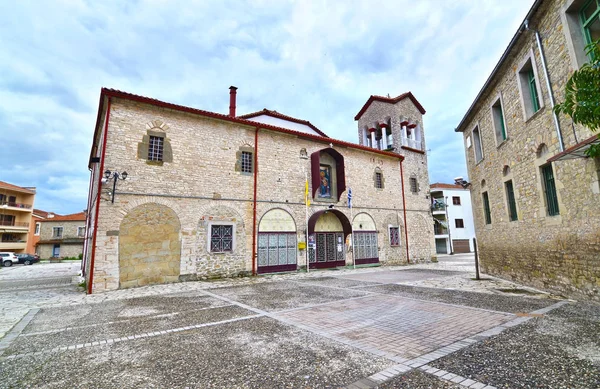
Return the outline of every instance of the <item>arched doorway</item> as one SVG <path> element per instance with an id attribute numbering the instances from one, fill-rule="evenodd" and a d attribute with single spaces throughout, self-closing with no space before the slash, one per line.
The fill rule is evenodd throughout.
<path id="1" fill-rule="evenodd" d="M 310 268 L 327 268 L 341 266 L 345 266 L 345 238 L 351 231 L 351 225 L 347 218 L 341 211 L 331 209 L 317 212 L 310 217 L 308 222 L 309 238 L 309 258 Z"/>
<path id="2" fill-rule="evenodd" d="M 355 216 L 352 224 L 354 237 L 353 242 L 353 251 L 356 264 L 370 264 L 379 262 L 378 234 L 375 222 L 371 216 L 366 213 L 360 213 Z"/>
<path id="3" fill-rule="evenodd" d="M 264 273 L 291 271 L 297 270 L 297 249 L 296 226 L 292 217 L 289 213 L 282 209 L 272 209 L 265 213 L 259 222 L 258 231 L 258 263 L 257 270 L 259 274 Z"/>
<path id="4" fill-rule="evenodd" d="M 121 223 L 119 233 L 119 288 L 126 288 L 147 285 L 179 281 L 180 269 L 181 241 L 179 236 L 180 230 L 180 222 L 175 212 L 166 206 L 155 203 L 146 203 L 135 208 L 126 215 Z"/>

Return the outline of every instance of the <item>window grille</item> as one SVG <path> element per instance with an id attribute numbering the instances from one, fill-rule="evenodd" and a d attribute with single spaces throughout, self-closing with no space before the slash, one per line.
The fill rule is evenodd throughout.
<path id="1" fill-rule="evenodd" d="M 399 227 L 391 227 L 389 228 L 390 234 L 390 246 L 399 246 L 400 244 L 400 240 Z"/>
<path id="2" fill-rule="evenodd" d="M 250 152 L 242 151 L 241 156 L 241 171 L 244 173 L 252 173 L 252 153 Z"/>
<path id="3" fill-rule="evenodd" d="M 382 173 L 378 172 L 376 172 L 375 175 L 375 187 L 379 189 L 383 188 L 383 186 Z"/>
<path id="4" fill-rule="evenodd" d="M 233 248 L 233 225 L 211 225 L 211 252 L 231 252 Z"/>
<path id="5" fill-rule="evenodd" d="M 150 136 L 148 152 L 148 161 L 163 161 L 164 138 L 155 136 Z"/>

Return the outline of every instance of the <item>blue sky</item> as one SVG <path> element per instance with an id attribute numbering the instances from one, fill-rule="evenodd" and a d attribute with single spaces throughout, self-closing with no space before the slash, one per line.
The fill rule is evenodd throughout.
<path id="1" fill-rule="evenodd" d="M 454 129 L 476 96 L 534 0 L 306 1 L 261 0 L 253 1 L 84 1 L 72 0 L 0 2 L 0 131 L 2 138 L 0 153 L 0 179 L 17 185 L 37 187 L 36 208 L 65 214 L 85 209 L 89 179 L 87 164 L 97 111 L 100 88 L 104 86 L 206 110 L 228 113 L 229 85 L 238 86 L 238 115 L 267 108 L 311 122 L 334 138 L 357 142 L 357 125 L 353 118 L 371 94 L 395 96 L 410 90 L 428 111 L 424 118 L 431 182 L 451 182 L 455 176 L 467 177 L 462 138 Z"/>

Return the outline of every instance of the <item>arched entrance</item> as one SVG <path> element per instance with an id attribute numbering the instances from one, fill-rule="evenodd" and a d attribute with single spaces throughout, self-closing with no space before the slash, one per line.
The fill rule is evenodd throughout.
<path id="1" fill-rule="evenodd" d="M 180 273 L 180 257 L 181 253 L 180 228 L 180 222 L 175 212 L 166 206 L 155 203 L 148 203 L 139 206 L 130 211 L 124 218 L 120 225 L 119 234 L 119 288 L 126 288 L 154 284 L 158 284 L 178 281 Z"/>
<path id="2" fill-rule="evenodd" d="M 282 209 L 272 209 L 265 213 L 259 222 L 258 233 L 258 263 L 257 270 L 259 274 L 264 273 L 290 271 L 295 271 L 297 268 L 297 249 L 296 226 L 292 217 L 289 213 Z"/>
<path id="3" fill-rule="evenodd" d="M 354 237 L 353 242 L 353 251 L 356 264 L 370 264 L 379 262 L 378 235 L 375 223 L 371 216 L 366 213 L 360 213 L 355 216 L 352 224 Z"/>
<path id="4" fill-rule="evenodd" d="M 330 209 L 314 213 L 310 218 L 308 222 L 309 242 L 309 258 L 310 268 L 327 268 L 341 266 L 345 266 L 345 238 L 351 231 L 351 227 L 350 223 L 346 217 L 341 211 Z"/>

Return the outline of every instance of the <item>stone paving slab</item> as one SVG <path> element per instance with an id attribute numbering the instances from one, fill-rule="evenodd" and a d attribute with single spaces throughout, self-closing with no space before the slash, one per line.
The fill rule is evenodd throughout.
<path id="1" fill-rule="evenodd" d="M 361 281 L 383 283 L 397 283 L 413 281 L 427 279 L 431 279 L 447 277 L 458 275 L 463 273 L 454 271 L 438 270 L 434 269 L 430 270 L 426 269 L 410 269 L 397 270 L 386 270 L 375 272 L 369 272 L 367 271 L 359 273 L 344 275 L 337 277 L 343 279 Z"/>
<path id="2" fill-rule="evenodd" d="M 102 304 L 81 304 L 64 307 L 58 307 L 44 308 L 29 325 L 24 332 L 40 332 L 71 327 L 94 325 L 128 319 L 136 319 L 197 310 L 201 308 L 211 308 L 229 305 L 221 300 L 207 296 L 200 291 L 183 294 L 179 293 L 108 301 Z"/>
<path id="3" fill-rule="evenodd" d="M 364 296 L 368 294 L 367 292 L 351 289 L 338 289 L 327 287 L 322 287 L 315 285 L 304 285 L 298 282 L 282 281 L 246 286 L 230 287 L 210 289 L 212 293 L 225 297 L 256 308 L 268 311 L 274 311 L 305 307 L 311 305 L 351 298 Z"/>
<path id="4" fill-rule="evenodd" d="M 389 355 L 404 358 L 415 358 L 513 319 L 513 315 L 408 299 L 395 296 L 375 295 L 357 299 L 341 301 L 310 308 L 278 313 L 274 316 L 312 329 L 352 343 L 364 349 L 373 349 Z"/>
<path id="5" fill-rule="evenodd" d="M 108 323 L 104 322 L 97 326 L 74 327 L 51 333 L 24 334 L 12 343 L 10 347 L 5 350 L 3 356 L 30 353 L 50 350 L 54 348 L 87 343 L 99 342 L 103 340 L 134 336 L 138 334 L 167 330 L 173 328 L 181 328 L 194 325 L 221 321 L 253 315 L 255 313 L 236 306 L 225 306 L 223 307 L 203 309 L 192 311 L 186 311 L 179 314 L 163 315 L 148 317 L 135 318 Z"/>
<path id="6" fill-rule="evenodd" d="M 557 300 L 549 298 L 541 298 L 514 296 L 496 293 L 497 294 L 456 290 L 452 290 L 404 285 L 386 284 L 388 285 L 376 285 L 356 288 L 357 289 L 391 295 L 433 301 L 441 302 L 497 311 L 514 313 L 521 312 L 528 312 L 553 305 Z"/>
<path id="7" fill-rule="evenodd" d="M 379 285 L 377 282 L 363 281 L 342 278 L 342 277 L 309 277 L 297 280 L 297 282 L 305 284 L 313 284 L 321 286 L 344 288 L 364 287 L 368 286 Z"/>
<path id="8" fill-rule="evenodd" d="M 54 388 L 89 387 L 116 388 L 180 387 L 201 388 L 257 388 L 284 387 L 337 388 L 389 367 L 391 363 L 387 360 L 356 349 L 280 323 L 270 318 L 257 318 L 150 338 L 135 339 L 114 344 L 72 350 L 27 358 L 25 364 L 23 358 L 0 361 L 0 387 L 37 387 Z"/>

